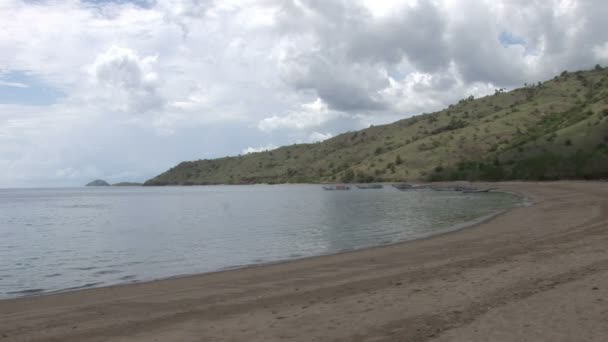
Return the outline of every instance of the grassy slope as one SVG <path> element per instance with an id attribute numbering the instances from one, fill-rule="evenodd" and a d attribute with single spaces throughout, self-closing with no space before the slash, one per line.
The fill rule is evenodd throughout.
<path id="1" fill-rule="evenodd" d="M 600 177 L 608 176 L 608 73 L 608 69 L 564 74 L 542 84 L 504 92 L 474 100 L 464 100 L 441 111 L 430 114 L 423 114 L 387 125 L 375 126 L 360 131 L 346 133 L 320 143 L 285 146 L 272 151 L 248 154 L 243 156 L 185 162 L 148 181 L 145 185 L 188 184 L 237 184 L 248 183 L 396 181 L 434 179 L 528 179 Z M 558 169 L 540 170 L 537 164 L 548 165 Z"/>

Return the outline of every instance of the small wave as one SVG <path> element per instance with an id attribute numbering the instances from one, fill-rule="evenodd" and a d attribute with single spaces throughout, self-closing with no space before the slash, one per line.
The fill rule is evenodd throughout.
<path id="1" fill-rule="evenodd" d="M 7 292 L 7 294 L 12 295 L 28 295 L 40 293 L 45 291 L 45 289 L 41 289 L 37 288 L 35 289 L 29 289 L 17 291 Z"/>
<path id="2" fill-rule="evenodd" d="M 108 265 L 107 267 L 120 267 L 136 265 L 145 263 L 143 262 L 145 261 L 131 261 L 133 262 L 128 262 L 117 264 Z"/>
<path id="3" fill-rule="evenodd" d="M 83 204 L 76 204 L 74 205 L 68 205 L 62 206 L 63 208 L 74 209 L 83 209 L 100 208 L 104 208 L 107 206 L 103 204 L 89 204 L 91 205 Z"/>
<path id="4" fill-rule="evenodd" d="M 90 267 L 77 267 L 71 268 L 69 269 L 76 270 L 80 270 L 85 271 L 97 269 L 100 267 L 92 266 L 88 266 Z"/>
<path id="5" fill-rule="evenodd" d="M 79 286 L 71 287 L 61 290 L 61 292 L 67 291 L 71 291 L 76 290 L 89 288 L 97 286 L 104 284 L 104 282 L 96 282 L 94 283 L 89 283 Z"/>
<path id="6" fill-rule="evenodd" d="M 49 274 L 44 276 L 44 277 L 49 278 L 58 277 L 63 275 L 60 273 L 55 273 L 53 274 Z"/>
<path id="7" fill-rule="evenodd" d="M 120 277 L 119 280 L 123 281 L 136 279 L 136 275 L 125 275 L 127 276 Z"/>
<path id="8" fill-rule="evenodd" d="M 95 275 L 103 275 L 112 274 L 121 273 L 124 271 L 113 269 L 109 269 L 111 270 L 104 270 L 96 272 L 95 271 Z"/>
<path id="9" fill-rule="evenodd" d="M 101 263 L 107 263 L 113 261 L 110 259 L 102 259 L 98 257 L 95 257 L 96 261 L 96 262 Z"/>
<path id="10" fill-rule="evenodd" d="M 242 268 L 248 265 L 245 264 L 243 265 L 235 265 L 223 267 L 218 270 L 232 270 Z"/>
<path id="11" fill-rule="evenodd" d="M 30 268 L 29 265 L 25 265 L 26 266 L 17 267 L 15 267 L 11 270 L 26 270 Z"/>

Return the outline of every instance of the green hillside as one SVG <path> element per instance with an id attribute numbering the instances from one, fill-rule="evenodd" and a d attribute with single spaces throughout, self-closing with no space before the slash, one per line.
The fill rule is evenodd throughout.
<path id="1" fill-rule="evenodd" d="M 416 116 L 389 124 L 346 133 L 320 143 L 285 146 L 271 151 L 216 159 L 184 162 L 145 183 L 145 185 L 238 184 L 263 183 L 346 182 L 378 182 L 383 181 L 476 179 L 485 180 L 585 178 L 608 178 L 608 68 L 597 67 L 591 71 L 565 72 L 551 80 L 507 92 L 498 89 L 495 94 L 478 99 L 469 98 L 438 112 Z"/>

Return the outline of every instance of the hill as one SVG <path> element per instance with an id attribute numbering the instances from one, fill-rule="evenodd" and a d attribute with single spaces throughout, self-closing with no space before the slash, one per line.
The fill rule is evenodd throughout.
<path id="1" fill-rule="evenodd" d="M 110 186 L 110 184 L 104 180 L 99 179 L 88 183 L 88 184 L 85 185 L 89 187 L 92 186 Z"/>
<path id="2" fill-rule="evenodd" d="M 111 185 L 113 186 L 117 186 L 121 187 L 130 186 L 142 186 L 142 183 L 134 182 L 118 182 L 120 183 L 115 183 Z"/>
<path id="3" fill-rule="evenodd" d="M 418 180 L 495 180 L 526 179 L 535 180 L 573 178 L 608 178 L 608 69 L 597 66 L 593 70 L 563 73 L 548 81 L 526 86 L 509 92 L 499 89 L 492 95 L 477 99 L 470 97 L 435 113 L 419 115 L 387 125 L 375 126 L 355 132 L 349 132 L 319 143 L 286 146 L 270 151 L 217 159 L 183 162 L 149 181 L 145 185 L 245 184 L 256 183 L 367 182 Z"/>

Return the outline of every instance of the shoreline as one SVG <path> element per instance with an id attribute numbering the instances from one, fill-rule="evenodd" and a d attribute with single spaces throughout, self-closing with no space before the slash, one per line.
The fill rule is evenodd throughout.
<path id="1" fill-rule="evenodd" d="M 265 262 L 228 266 L 215 270 L 207 272 L 191 273 L 180 274 L 171 276 L 121 283 L 97 286 L 98 284 L 88 285 L 90 284 L 49 291 L 43 291 L 38 292 L 38 289 L 32 289 L 36 291 L 12 297 L 0 298 L 0 302 L 30 298 L 49 296 L 82 292 L 105 288 L 112 288 L 128 286 L 136 284 L 144 284 L 153 282 L 196 277 L 225 272 L 230 272 L 259 267 L 264 267 L 307 260 L 351 253 L 397 245 L 403 245 L 448 234 L 456 233 L 462 230 L 468 229 L 490 221 L 499 216 L 523 206 L 534 205 L 525 195 L 518 193 L 505 191 L 497 189 L 491 192 L 498 193 L 503 193 L 519 197 L 520 203 L 516 204 L 510 208 L 494 212 L 462 222 L 453 224 L 446 227 L 437 233 L 432 233 L 408 240 L 389 241 L 373 245 L 352 248 L 321 254 L 297 257 Z"/>
<path id="2" fill-rule="evenodd" d="M 476 340 L 510 341 L 515 340 L 601 340 L 607 333 L 604 297 L 608 302 L 608 252 L 605 248 L 608 232 L 604 227 L 608 222 L 608 187 L 602 182 L 556 182 L 548 183 L 509 182 L 491 184 L 531 201 L 533 205 L 519 206 L 463 228 L 423 238 L 331 254 L 247 266 L 204 274 L 180 276 L 146 282 L 0 300 L 0 341 L 149 341 L 155 338 L 161 341 L 246 341 L 375 340 L 379 341 Z"/>

